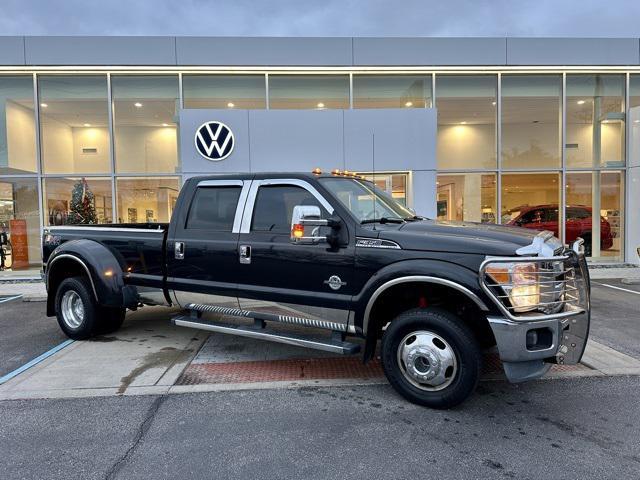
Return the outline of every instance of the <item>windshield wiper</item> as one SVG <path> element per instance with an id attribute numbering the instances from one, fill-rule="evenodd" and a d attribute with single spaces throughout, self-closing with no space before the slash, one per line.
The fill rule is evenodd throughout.
<path id="1" fill-rule="evenodd" d="M 360 222 L 361 224 L 378 223 L 384 224 L 389 223 L 394 223 L 398 224 L 406 222 L 405 221 L 405 220 L 401 218 L 397 218 L 381 217 L 382 218 L 372 219 L 367 219 L 363 220 Z"/>
<path id="2" fill-rule="evenodd" d="M 424 217 L 419 216 L 415 215 L 414 215 L 410 217 L 405 217 L 404 220 L 407 221 L 415 221 L 424 220 Z"/>

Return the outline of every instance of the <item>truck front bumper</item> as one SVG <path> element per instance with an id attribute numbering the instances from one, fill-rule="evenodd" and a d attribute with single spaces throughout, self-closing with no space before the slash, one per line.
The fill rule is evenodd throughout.
<path id="1" fill-rule="evenodd" d="M 541 377 L 550 369 L 552 364 L 577 364 L 583 355 L 589 333 L 590 313 L 588 308 L 567 317 L 533 321 L 513 321 L 505 317 L 495 316 L 487 317 L 495 338 L 499 355 L 503 365 L 505 373 L 509 381 L 516 383 L 535 379 Z"/>

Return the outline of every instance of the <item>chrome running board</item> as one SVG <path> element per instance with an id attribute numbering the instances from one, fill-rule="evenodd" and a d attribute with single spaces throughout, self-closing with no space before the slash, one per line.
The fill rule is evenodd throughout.
<path id="1" fill-rule="evenodd" d="M 207 322 L 189 314 L 180 314 L 171 319 L 172 323 L 177 326 L 193 328 L 219 333 L 224 333 L 239 336 L 269 341 L 346 355 L 358 353 L 361 345 L 344 341 L 344 332 L 333 332 L 332 337 L 312 336 L 305 336 L 273 330 L 265 327 L 264 321 L 256 319 L 254 325 L 239 325 L 217 322 Z"/>
<path id="2" fill-rule="evenodd" d="M 273 321 L 277 322 L 329 330 L 333 331 L 346 332 L 348 328 L 347 324 L 338 323 L 324 320 L 299 317 L 294 316 L 244 310 L 205 304 L 190 303 L 184 307 L 188 310 L 202 313 L 206 312 L 238 317 L 257 319 L 267 321 Z"/>

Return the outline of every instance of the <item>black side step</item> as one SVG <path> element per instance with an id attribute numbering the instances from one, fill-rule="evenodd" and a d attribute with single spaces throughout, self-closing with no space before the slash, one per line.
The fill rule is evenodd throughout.
<path id="1" fill-rule="evenodd" d="M 252 325 L 240 325 L 217 322 L 206 322 L 187 313 L 175 316 L 171 320 L 174 325 L 179 326 L 200 329 L 213 332 L 229 334 L 281 343 L 320 350 L 346 355 L 358 353 L 361 345 L 344 341 L 344 332 L 333 332 L 332 337 L 312 336 L 305 336 L 273 330 L 266 327 L 264 321 L 258 320 Z"/>

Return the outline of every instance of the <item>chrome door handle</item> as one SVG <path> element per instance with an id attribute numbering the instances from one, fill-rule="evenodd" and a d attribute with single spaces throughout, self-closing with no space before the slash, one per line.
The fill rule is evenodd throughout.
<path id="1" fill-rule="evenodd" d="M 185 246 L 184 242 L 175 242 L 174 251 L 175 259 L 179 259 L 180 260 L 184 259 L 185 250 Z"/>
<path id="2" fill-rule="evenodd" d="M 239 250 L 239 260 L 241 264 L 250 264 L 251 262 L 251 246 L 247 245 L 240 245 Z"/>

